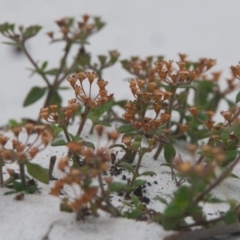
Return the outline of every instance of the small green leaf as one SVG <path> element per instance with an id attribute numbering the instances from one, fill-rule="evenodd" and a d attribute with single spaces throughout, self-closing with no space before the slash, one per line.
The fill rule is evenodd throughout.
<path id="1" fill-rule="evenodd" d="M 43 70 L 47 67 L 48 63 L 49 62 L 45 61 L 42 63 L 41 70 Z"/>
<path id="2" fill-rule="evenodd" d="M 164 156 L 167 163 L 171 163 L 174 158 L 176 154 L 175 148 L 171 145 L 164 145 Z"/>
<path id="3" fill-rule="evenodd" d="M 132 202 L 135 204 L 135 205 L 140 203 L 140 201 L 138 197 L 136 195 L 132 194 L 131 197 Z"/>
<path id="4" fill-rule="evenodd" d="M 37 190 L 37 185 L 31 185 L 27 187 L 26 191 L 27 193 L 32 194 L 36 192 Z"/>
<path id="5" fill-rule="evenodd" d="M 76 135 L 74 135 L 69 133 L 69 137 L 70 136 L 72 141 L 77 141 L 82 140 L 82 136 L 81 138 L 78 134 Z"/>
<path id="6" fill-rule="evenodd" d="M 125 106 L 127 102 L 127 100 L 122 100 L 118 101 L 114 101 L 114 107 L 116 105 L 121 107 L 121 108 L 125 109 Z"/>
<path id="7" fill-rule="evenodd" d="M 143 214 L 144 210 L 140 209 L 135 209 L 131 210 L 124 212 L 123 216 L 126 218 L 132 219 L 136 219 L 135 220 L 140 218 Z"/>
<path id="8" fill-rule="evenodd" d="M 51 146 L 62 146 L 66 145 L 66 141 L 61 139 L 62 140 L 58 140 L 52 143 Z"/>
<path id="9" fill-rule="evenodd" d="M 63 130 L 62 127 L 56 126 L 58 125 L 51 124 L 50 126 L 53 131 L 53 139 L 56 139 Z"/>
<path id="10" fill-rule="evenodd" d="M 173 216 L 167 216 L 163 215 L 161 219 L 161 221 L 162 225 L 165 230 L 175 230 L 176 226 L 181 222 L 182 218 L 181 214 L 177 214 Z M 182 210 L 177 208 L 176 209 L 175 213 L 176 212 L 180 210 Z"/>
<path id="11" fill-rule="evenodd" d="M 156 175 L 156 173 L 152 171 L 146 171 L 142 173 L 141 172 L 140 176 L 152 176 Z"/>
<path id="12" fill-rule="evenodd" d="M 47 75 L 56 75 L 58 73 L 58 69 L 51 69 L 47 71 L 45 71 L 46 76 Z"/>
<path id="13" fill-rule="evenodd" d="M 109 147 L 109 149 L 117 147 L 123 148 L 121 149 L 125 150 L 126 149 L 124 145 L 122 144 L 111 144 Z"/>
<path id="14" fill-rule="evenodd" d="M 72 88 L 65 86 L 57 88 L 60 90 L 68 90 Z"/>
<path id="15" fill-rule="evenodd" d="M 231 172 L 230 177 L 238 179 L 240 179 L 238 176 L 232 173 Z"/>
<path id="16" fill-rule="evenodd" d="M 8 195 L 15 194 L 17 192 L 15 191 L 7 191 L 9 192 L 5 192 L 4 195 Z"/>
<path id="17" fill-rule="evenodd" d="M 30 105 L 34 103 L 40 99 L 41 98 L 42 98 L 45 93 L 46 89 L 46 87 L 38 87 L 36 86 L 32 88 L 27 95 L 27 96 L 24 101 L 23 106 L 25 107 Z"/>
<path id="18" fill-rule="evenodd" d="M 107 58 L 107 56 L 103 55 L 99 55 L 97 56 L 99 61 L 102 67 L 103 66 L 104 66 L 106 62 Z"/>
<path id="19" fill-rule="evenodd" d="M 49 178 L 48 173 L 44 168 L 37 164 L 36 163 L 26 162 L 26 164 L 27 170 L 30 175 L 37 180 L 46 184 L 50 183 L 49 182 Z"/>
<path id="20" fill-rule="evenodd" d="M 55 91 L 52 95 L 51 98 L 49 105 L 54 104 L 61 106 L 62 100 L 62 99 L 58 92 Z"/>
<path id="21" fill-rule="evenodd" d="M 112 101 L 109 102 L 101 106 L 91 109 L 90 113 L 88 114 L 88 118 L 94 122 L 98 122 L 102 114 L 106 112 L 112 107 L 114 102 Z"/>
<path id="22" fill-rule="evenodd" d="M 225 215 L 224 219 L 227 224 L 232 224 L 238 222 L 237 210 L 235 213 L 233 211 L 229 210 Z"/>
<path id="23" fill-rule="evenodd" d="M 126 162 L 122 162 L 118 165 L 122 167 L 123 167 L 128 170 L 128 171 L 133 173 L 134 171 L 134 169 L 131 164 L 130 164 Z"/>
<path id="24" fill-rule="evenodd" d="M 237 150 L 232 150 L 225 153 L 226 158 L 224 162 L 222 163 L 222 167 L 224 167 L 231 163 L 236 157 L 238 155 L 239 151 Z"/>
<path id="25" fill-rule="evenodd" d="M 136 188 L 140 186 L 144 186 L 142 185 L 146 184 L 146 180 L 138 179 L 136 179 L 133 184 L 133 187 Z"/>
<path id="26" fill-rule="evenodd" d="M 122 125 L 116 130 L 120 133 L 127 133 L 132 132 L 136 130 L 132 125 L 128 124 L 124 124 Z"/>
<path id="27" fill-rule="evenodd" d="M 205 202 L 212 203 L 222 203 L 227 202 L 216 197 L 209 197 L 205 199 Z"/>
<path id="28" fill-rule="evenodd" d="M 104 27 L 106 23 L 102 21 L 100 17 L 94 17 L 94 24 L 98 30 L 99 30 Z"/>
<path id="29" fill-rule="evenodd" d="M 16 192 L 20 192 L 25 190 L 24 187 L 21 182 L 18 181 L 14 181 L 13 184 L 13 186 L 16 191 Z"/>
<path id="30" fill-rule="evenodd" d="M 82 141 L 81 144 L 83 146 L 89 147 L 90 148 L 95 149 L 95 147 L 94 143 L 87 141 Z"/>
<path id="31" fill-rule="evenodd" d="M 238 103 L 240 100 L 240 90 L 236 96 L 236 98 L 235 102 Z"/>
<path id="32" fill-rule="evenodd" d="M 72 212 L 74 211 L 67 205 L 63 203 L 61 203 L 60 206 L 60 211 L 67 212 L 71 213 Z"/>
<path id="33" fill-rule="evenodd" d="M 161 202 L 166 205 L 168 205 L 168 202 L 163 198 L 159 196 L 157 196 L 156 195 L 155 200 L 159 200 Z"/>
<path id="34" fill-rule="evenodd" d="M 142 138 L 140 137 L 136 137 L 132 143 L 133 148 L 137 151 L 140 147 L 141 145 Z"/>
<path id="35" fill-rule="evenodd" d="M 128 185 L 124 183 L 120 182 L 112 182 L 109 189 L 110 189 L 110 192 L 115 192 L 126 191 L 131 190 L 131 187 Z"/>
<path id="36" fill-rule="evenodd" d="M 10 45 L 21 48 L 22 47 L 21 44 L 16 43 L 12 42 L 2 42 L 3 44 Z"/>
<path id="37" fill-rule="evenodd" d="M 13 119 L 9 119 L 8 124 L 9 125 L 12 127 L 17 126 L 21 126 L 24 124 L 21 122 L 16 121 L 18 120 Z"/>

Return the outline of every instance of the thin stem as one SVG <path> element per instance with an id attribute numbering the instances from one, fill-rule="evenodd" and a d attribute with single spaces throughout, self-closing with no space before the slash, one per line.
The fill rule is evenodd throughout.
<path id="1" fill-rule="evenodd" d="M 133 174 L 132 180 L 130 184 L 130 185 L 132 188 L 136 179 L 139 175 L 139 170 L 140 166 L 144 153 L 139 153 L 139 156 L 136 168 L 134 173 Z M 132 191 L 133 190 L 131 190 L 127 192 L 125 196 L 125 198 L 129 198 L 129 196 Z"/>
<path id="2" fill-rule="evenodd" d="M 200 201 L 213 189 L 217 186 L 231 173 L 233 169 L 239 161 L 240 159 L 240 155 L 238 155 L 230 166 L 214 181 L 216 182 L 214 182 L 205 189 L 205 191 L 204 191 L 196 198 L 194 202 L 196 202 L 196 203 Z"/>
<path id="3" fill-rule="evenodd" d="M 98 178 L 101 191 L 102 195 L 102 196 L 104 200 L 107 205 L 107 209 L 115 216 L 121 216 L 121 214 L 112 204 L 109 200 L 109 198 L 110 197 L 106 196 L 106 193 L 104 189 L 103 184 L 101 173 L 99 171 L 98 176 Z"/>
<path id="4" fill-rule="evenodd" d="M 157 161 L 157 159 L 161 152 L 164 146 L 164 144 L 163 143 L 159 143 L 158 148 L 156 152 L 153 157 L 155 161 L 156 159 Z"/>
<path id="5" fill-rule="evenodd" d="M 101 191 L 103 199 L 104 198 L 106 197 L 105 194 L 105 193 L 102 180 L 101 174 L 99 171 L 98 176 L 98 178 Z"/>
<path id="6" fill-rule="evenodd" d="M 36 69 L 38 74 L 41 75 L 44 80 L 48 86 L 49 87 L 51 86 L 50 82 L 45 75 L 37 65 L 36 63 L 31 56 L 25 46 L 24 43 L 23 43 L 21 47 L 22 47 L 22 49 L 29 60 L 35 68 Z"/>
<path id="7" fill-rule="evenodd" d="M 3 173 L 3 169 L 2 171 L 3 166 L 0 162 L 0 187 L 3 187 L 4 186 Z"/>
<path id="8" fill-rule="evenodd" d="M 55 77 L 54 83 L 60 83 L 60 81 L 59 77 L 62 72 L 63 72 L 65 64 L 66 64 L 66 60 L 70 51 L 72 44 L 70 41 L 67 41 L 66 43 L 65 50 L 64 48 L 65 52 L 60 62 L 60 67 L 59 65 L 58 71 Z"/>
<path id="9" fill-rule="evenodd" d="M 77 134 L 78 135 L 80 136 L 86 121 L 88 115 L 90 111 L 90 107 L 89 106 L 85 106 L 85 109 L 83 114 L 82 115 L 82 119 L 78 129 Z"/>
<path id="10" fill-rule="evenodd" d="M 48 170 L 49 174 L 49 180 L 52 180 L 52 175 L 53 171 L 56 161 L 56 156 L 52 156 L 50 157 L 49 168 L 49 172 Z"/>
<path id="11" fill-rule="evenodd" d="M 172 96 L 171 96 L 168 109 L 168 113 L 170 114 L 170 117 L 166 124 L 166 128 L 169 128 L 170 127 L 171 119 L 171 114 L 173 109 L 173 105 L 175 98 L 176 92 L 176 88 L 177 90 L 176 86 L 172 86 L 171 93 L 172 91 Z M 159 143 L 158 148 L 155 154 L 154 155 L 154 160 L 158 160 L 157 159 L 159 156 L 164 146 L 164 143 Z"/>
<path id="12" fill-rule="evenodd" d="M 19 163 L 20 174 L 21 182 L 25 190 L 27 187 L 26 182 L 25 171 L 25 167 L 24 163 Z"/>
<path id="13" fill-rule="evenodd" d="M 49 91 L 48 91 L 46 99 L 43 107 L 47 107 L 51 102 L 52 97 L 54 96 L 57 91 L 60 84 L 61 84 L 62 80 L 61 78 L 59 79 L 60 74 L 63 72 L 64 67 L 66 63 L 66 60 L 71 48 L 72 43 L 68 41 L 67 42 L 65 48 L 65 52 L 60 62 L 60 67 L 59 65 L 58 71 L 55 77 L 53 84 L 49 84 L 48 87 L 49 87 Z M 65 74 L 63 79 L 65 79 Z"/>
<path id="14" fill-rule="evenodd" d="M 169 105 L 168 112 L 170 115 L 171 116 L 171 115 L 173 107 L 173 105 L 175 98 L 176 92 L 176 88 L 174 85 L 172 88 L 172 95 L 170 99 Z M 169 128 L 170 126 L 171 121 L 171 117 L 170 117 L 169 119 L 166 124 L 166 128 Z"/>
<path id="15" fill-rule="evenodd" d="M 67 130 L 66 124 L 62 124 L 64 125 L 61 125 L 62 128 L 65 136 L 68 142 L 71 142 L 71 140 Z"/>

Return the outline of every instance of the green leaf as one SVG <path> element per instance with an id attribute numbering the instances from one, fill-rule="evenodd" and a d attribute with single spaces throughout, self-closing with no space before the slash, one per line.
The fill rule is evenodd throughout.
<path id="1" fill-rule="evenodd" d="M 100 17 L 94 17 L 94 24 L 98 30 L 99 30 L 104 27 L 106 23 L 102 21 Z"/>
<path id="2" fill-rule="evenodd" d="M 47 71 L 45 71 L 46 76 L 47 75 L 56 75 L 58 73 L 58 69 L 51 69 Z"/>
<path id="3" fill-rule="evenodd" d="M 49 62 L 45 61 L 42 63 L 41 70 L 43 70 L 47 67 L 48 63 Z"/>
<path id="4" fill-rule="evenodd" d="M 117 147 L 123 148 L 121 149 L 125 150 L 126 149 L 124 145 L 122 144 L 111 144 L 109 147 L 109 149 Z"/>
<path id="5" fill-rule="evenodd" d="M 140 201 L 136 195 L 132 194 L 131 197 L 131 201 L 136 205 L 140 203 Z"/>
<path id="6" fill-rule="evenodd" d="M 140 176 L 153 176 L 157 174 L 153 171 L 146 171 L 142 173 L 141 172 Z"/>
<path id="7" fill-rule="evenodd" d="M 127 100 L 122 100 L 118 101 L 114 101 L 114 107 L 116 105 L 121 107 L 121 108 L 125 109 L 125 106 L 127 102 Z"/>
<path id="8" fill-rule="evenodd" d="M 36 192 L 37 190 L 37 185 L 31 185 L 27 187 L 26 191 L 27 193 L 32 194 Z"/>
<path id="9" fill-rule="evenodd" d="M 238 103 L 240 100 L 240 90 L 236 96 L 236 98 L 235 102 Z"/>
<path id="10" fill-rule="evenodd" d="M 240 179 L 238 176 L 232 173 L 231 172 L 230 177 L 238 179 Z"/>
<path id="11" fill-rule="evenodd" d="M 74 211 L 67 205 L 63 203 L 61 203 L 60 206 L 60 211 L 67 212 L 71 213 L 72 212 Z"/>
<path id="12" fill-rule="evenodd" d="M 7 191 L 9 192 L 5 192 L 4 195 L 8 195 L 15 194 L 17 192 L 15 191 Z"/>
<path id="13" fill-rule="evenodd" d="M 171 145 L 164 145 L 164 156 L 167 163 L 171 163 L 174 158 L 176 154 L 175 148 Z"/>
<path id="14" fill-rule="evenodd" d="M 70 136 L 72 141 L 77 141 L 82 140 L 82 136 L 81 138 L 78 134 L 76 135 L 74 135 L 69 133 L 69 137 Z"/>
<path id="15" fill-rule="evenodd" d="M 58 140 L 52 143 L 51 146 L 62 146 L 66 145 L 66 141 L 61 139 L 62 140 Z"/>
<path id="16" fill-rule="evenodd" d="M 230 100 L 225 97 L 224 99 L 228 104 L 229 107 L 233 107 L 237 104 L 236 103 Z"/>
<path id="17" fill-rule="evenodd" d="M 146 185 L 146 180 L 138 179 L 136 179 L 133 184 L 133 188 L 138 188 L 136 187 L 143 186 L 145 183 Z"/>
<path id="18" fill-rule="evenodd" d="M 65 86 L 57 88 L 60 90 L 68 90 L 72 88 Z"/>
<path id="19" fill-rule="evenodd" d="M 131 186 L 128 185 L 124 183 L 120 182 L 112 182 L 109 189 L 111 191 L 109 192 L 114 192 L 127 191 L 131 190 Z"/>
<path id="20" fill-rule="evenodd" d="M 45 93 L 46 89 L 46 87 L 38 87 L 36 86 L 32 88 L 27 95 L 27 96 L 24 101 L 23 106 L 25 107 L 30 105 L 34 103 L 40 99 L 41 98 L 42 98 Z"/>
<path id="21" fill-rule="evenodd" d="M 225 153 L 226 158 L 224 162 L 222 163 L 222 167 L 224 167 L 231 163 L 236 157 L 238 155 L 239 151 L 237 150 L 232 150 Z"/>
<path id="22" fill-rule="evenodd" d="M 88 118 L 94 122 L 94 123 L 99 121 L 100 118 L 102 114 L 108 111 L 113 105 L 113 101 L 111 101 L 101 106 L 91 109 L 90 113 L 88 114 Z"/>
<path id="23" fill-rule="evenodd" d="M 168 205 L 168 202 L 163 198 L 159 196 L 157 196 L 156 195 L 155 200 L 159 200 L 161 202 L 166 205 Z"/>
<path id="24" fill-rule="evenodd" d="M 136 137 L 132 143 L 133 148 L 137 151 L 140 147 L 141 145 L 142 137 Z"/>
<path id="25" fill-rule="evenodd" d="M 49 105 L 55 104 L 61 106 L 62 100 L 62 99 L 58 92 L 55 91 L 51 96 L 51 99 Z"/>
<path id="26" fill-rule="evenodd" d="M 95 149 L 95 147 L 94 143 L 87 141 L 82 141 L 81 144 L 83 146 L 89 147 L 90 148 Z"/>
<path id="27" fill-rule="evenodd" d="M 174 194 L 174 201 L 176 201 L 179 205 L 180 203 L 181 207 L 186 207 L 188 203 L 189 196 L 191 196 L 191 189 L 189 187 L 185 186 L 182 186 L 178 188 L 178 189 Z"/>
<path id="28" fill-rule="evenodd" d="M 216 197 L 209 197 L 205 199 L 205 202 L 212 203 L 222 203 L 227 202 Z"/>
<path id="29" fill-rule="evenodd" d="M 228 211 L 225 215 L 224 219 L 227 224 L 232 224 L 238 222 L 237 210 L 234 214 L 234 212 L 230 210 L 231 211 Z"/>
<path id="30" fill-rule="evenodd" d="M 30 26 L 26 28 L 22 34 L 24 39 L 25 40 L 26 40 L 34 36 L 40 31 L 42 27 L 38 25 L 32 25 L 34 26 Z"/>
<path id="31" fill-rule="evenodd" d="M 124 212 L 123 216 L 126 218 L 133 219 L 139 219 L 143 214 L 144 210 L 140 209 L 135 209 L 131 210 Z"/>
<path id="32" fill-rule="evenodd" d="M 177 205 L 170 205 L 172 206 L 168 206 L 167 209 L 166 209 L 169 214 L 165 215 L 165 213 L 162 217 L 162 222 L 161 220 L 162 225 L 165 230 L 174 230 L 179 223 L 180 223 L 182 218 L 182 213 L 181 215 L 182 209 Z"/>
<path id="33" fill-rule="evenodd" d="M 123 167 L 128 170 L 128 171 L 133 173 L 134 171 L 134 169 L 131 164 L 130 164 L 126 162 L 122 162 L 118 165 L 122 167 Z"/>
<path id="34" fill-rule="evenodd" d="M 50 126 L 53 131 L 53 139 L 57 138 L 62 131 L 63 131 L 62 127 L 56 126 L 58 125 L 51 124 Z"/>
<path id="35" fill-rule="evenodd" d="M 97 56 L 99 61 L 102 67 L 103 66 L 104 66 L 106 62 L 107 58 L 107 56 L 103 55 L 99 55 Z"/>
<path id="36" fill-rule="evenodd" d="M 25 189 L 21 182 L 17 181 L 14 181 L 13 184 L 13 186 L 17 193 L 18 192 L 25 191 Z"/>
<path id="37" fill-rule="evenodd" d="M 122 125 L 116 130 L 120 133 L 127 133 L 132 132 L 136 130 L 132 125 L 128 124 L 124 124 Z"/>
<path id="38" fill-rule="evenodd" d="M 10 45 L 16 47 L 20 47 L 21 49 L 22 45 L 17 43 L 11 42 L 2 42 L 3 44 Z"/>
<path id="39" fill-rule="evenodd" d="M 30 175 L 37 180 L 46 184 L 50 183 L 49 182 L 48 171 L 47 173 L 46 169 L 35 163 L 27 162 L 26 163 L 27 170 Z"/>
<path id="40" fill-rule="evenodd" d="M 9 125 L 12 127 L 17 126 L 21 126 L 24 124 L 21 122 L 16 121 L 18 120 L 13 119 L 9 119 L 8 124 Z"/>

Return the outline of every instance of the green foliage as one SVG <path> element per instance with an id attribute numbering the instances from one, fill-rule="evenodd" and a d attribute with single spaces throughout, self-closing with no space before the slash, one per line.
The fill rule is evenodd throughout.
<path id="1" fill-rule="evenodd" d="M 128 124 L 123 124 L 125 125 L 121 125 L 118 129 L 118 132 L 121 133 L 129 133 L 135 131 L 135 128 L 132 126 Z"/>
<path id="2" fill-rule="evenodd" d="M 49 182 L 48 173 L 45 168 L 44 168 L 37 164 L 36 163 L 26 162 L 27 172 L 28 170 L 29 175 L 30 175 L 34 178 L 43 183 L 48 184 Z"/>
<path id="3" fill-rule="evenodd" d="M 164 156 L 167 163 L 172 163 L 172 161 L 174 158 L 176 154 L 175 148 L 171 145 L 164 145 Z"/>
<path id="4" fill-rule="evenodd" d="M 33 87 L 27 95 L 24 101 L 23 106 L 25 107 L 30 105 L 34 103 L 44 96 L 45 92 L 46 92 L 46 88 L 44 87 L 45 88 L 37 87 Z"/>

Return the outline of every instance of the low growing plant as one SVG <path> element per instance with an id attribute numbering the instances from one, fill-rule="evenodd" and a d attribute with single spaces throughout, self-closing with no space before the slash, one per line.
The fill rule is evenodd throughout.
<path id="1" fill-rule="evenodd" d="M 239 203 L 235 200 L 218 199 L 211 193 L 228 177 L 239 178 L 232 171 L 239 161 L 240 127 L 239 109 L 240 91 L 236 96 L 235 103 L 227 96 L 239 88 L 240 72 L 240 65 L 231 66 L 232 77 L 227 80 L 226 89 L 221 89 L 219 80 L 222 73 L 210 71 L 217 62 L 212 59 L 202 58 L 195 62 L 188 60 L 186 55 L 179 54 L 180 60 L 176 62 L 164 60 L 163 56 L 142 58 L 136 57 L 121 61 L 123 68 L 134 77 L 129 80 L 129 90 L 132 94 L 132 99 L 116 101 L 113 94 L 109 94 L 106 88 L 108 82 L 102 79 L 102 70 L 118 62 L 119 53 L 112 50 L 108 56 L 98 56 L 99 64 L 91 64 L 91 56 L 85 49 L 89 36 L 101 29 L 104 25 L 100 18 L 94 18 L 84 15 L 79 23 L 70 18 L 66 18 L 56 21 L 61 33 L 60 38 L 55 38 L 52 32 L 47 33 L 53 43 L 61 41 L 65 44 L 64 54 L 58 67 L 48 70 L 46 61 L 40 66 L 34 61 L 27 49 L 25 43 L 28 39 L 36 35 L 40 29 L 39 25 L 27 28 L 19 27 L 19 34 L 15 30 L 15 25 L 7 23 L 0 25 L 0 32 L 6 37 L 11 40 L 10 44 L 21 48 L 35 68 L 31 71 L 40 75 L 46 83 L 46 88 L 33 87 L 24 102 L 25 106 L 32 104 L 46 93 L 46 101 L 40 111 L 39 121 L 44 121 L 44 125 L 38 126 L 28 123 L 22 126 L 13 126 L 12 131 L 16 139 L 12 141 L 12 147 L 8 146 L 9 138 L 0 134 L 1 185 L 6 186 L 13 185 L 15 191 L 34 192 L 37 188 L 32 191 L 27 182 L 32 180 L 25 175 L 25 166 L 34 179 L 47 183 L 51 180 L 52 166 L 49 171 L 30 161 L 51 142 L 53 147 L 64 145 L 69 149 L 67 155 L 58 160 L 58 168 L 63 176 L 57 180 L 50 193 L 61 198 L 60 209 L 69 212 L 75 212 L 78 220 L 82 220 L 88 215 L 99 216 L 99 210 L 105 211 L 111 215 L 156 222 L 162 225 L 164 229 L 182 231 L 191 230 L 196 226 L 206 227 L 237 222 L 240 216 Z M 141 167 L 147 161 L 157 161 L 164 158 L 166 162 L 159 164 L 159 168 L 167 168 L 177 187 L 170 197 L 156 196 L 155 200 L 145 198 L 142 191 L 147 185 L 147 180 L 156 175 L 157 169 L 149 169 L 142 171 Z M 208 219 L 202 205 L 209 203 L 223 203 L 228 203 L 229 211 L 211 220 Z M 67 106 L 62 106 L 59 91 L 66 78 L 74 93 Z M 11 178 L 5 182 L 2 176 L 2 167 L 7 162 L 14 162 L 19 165 L 20 173 L 8 169 Z M 82 133 L 88 119 L 93 122 L 89 135 L 95 131 L 98 142 L 84 138 Z M 71 47 L 76 44 L 80 48 L 71 64 L 66 64 Z M 162 211 L 148 207 L 149 201 L 160 201 L 166 208 Z M 188 151 L 189 157 L 178 152 L 177 142 L 184 142 L 184 146 Z M 115 206 L 111 199 L 118 195 L 122 196 L 120 206 Z M 121 117 L 116 114 L 115 106 L 119 106 L 125 110 Z M 27 138 L 23 143 L 19 137 L 24 128 Z M 69 124 L 78 125 L 75 133 L 70 133 Z M 221 104 L 222 100 L 228 104 L 228 109 L 222 109 Z M 218 112 L 222 119 L 214 120 Z M 48 76 L 54 76 L 53 81 L 48 80 Z M 102 126 L 111 127 L 108 131 Z M 124 171 L 128 177 L 121 175 Z M 79 124 L 76 119 L 80 119 Z"/>

